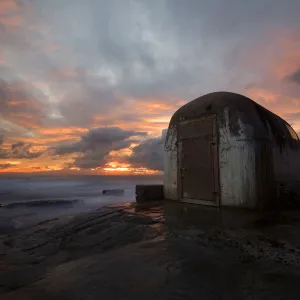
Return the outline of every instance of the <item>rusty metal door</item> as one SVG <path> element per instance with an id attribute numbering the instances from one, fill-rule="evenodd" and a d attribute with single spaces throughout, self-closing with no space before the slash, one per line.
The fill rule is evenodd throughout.
<path id="1" fill-rule="evenodd" d="M 216 115 L 211 115 L 199 119 L 184 121 L 178 123 L 178 153 L 179 187 L 180 199 L 185 202 L 196 203 L 216 206 L 219 205 L 219 183 L 218 160 L 218 148 L 216 134 Z"/>

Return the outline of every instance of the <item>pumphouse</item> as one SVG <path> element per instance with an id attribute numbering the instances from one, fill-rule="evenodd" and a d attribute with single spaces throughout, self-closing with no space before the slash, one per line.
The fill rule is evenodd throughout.
<path id="1" fill-rule="evenodd" d="M 227 92 L 215 92 L 200 97 L 188 103 L 176 111 L 170 122 L 166 139 L 164 157 L 164 198 L 172 200 L 214 206 L 235 206 L 253 209 L 262 209 L 276 206 L 281 199 L 292 199 L 297 192 L 297 187 L 300 180 L 300 144 L 298 136 L 292 127 L 284 120 L 247 97 L 238 94 Z"/>

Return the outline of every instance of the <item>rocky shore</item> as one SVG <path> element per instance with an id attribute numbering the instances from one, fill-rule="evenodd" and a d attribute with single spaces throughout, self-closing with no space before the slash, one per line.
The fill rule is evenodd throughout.
<path id="1" fill-rule="evenodd" d="M 88 213 L 66 216 L 43 222 L 29 229 L 0 237 L 0 300 L 66 299 L 199 299 L 300 299 L 300 216 L 298 212 L 260 216 L 249 212 L 221 211 L 214 209 L 202 209 L 187 205 L 168 203 L 163 204 L 155 203 L 139 206 L 130 203 L 122 205 L 107 207 Z"/>

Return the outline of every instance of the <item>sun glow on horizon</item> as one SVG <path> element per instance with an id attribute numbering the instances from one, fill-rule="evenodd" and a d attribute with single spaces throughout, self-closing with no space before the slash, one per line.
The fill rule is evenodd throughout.
<path id="1" fill-rule="evenodd" d="M 150 175 L 155 174 L 159 174 L 159 171 L 147 169 L 147 168 L 140 167 L 136 168 L 137 167 L 133 167 L 129 164 L 116 162 L 109 162 L 103 169 L 104 171 L 108 173 L 116 173 L 120 172 L 121 173 L 140 174 L 145 174 Z"/>

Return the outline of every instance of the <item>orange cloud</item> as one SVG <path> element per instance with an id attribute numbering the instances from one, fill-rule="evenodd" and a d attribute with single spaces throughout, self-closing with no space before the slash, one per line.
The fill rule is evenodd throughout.
<path id="1" fill-rule="evenodd" d="M 16 15 L 14 16 L 2 16 L 0 19 L 0 23 L 1 23 L 6 26 L 13 27 L 17 27 L 21 26 L 23 19 L 21 16 Z"/>
<path id="2" fill-rule="evenodd" d="M 9 114 L 4 118 L 14 123 L 15 124 L 25 128 L 32 129 L 37 129 L 38 127 L 39 119 L 32 116 L 26 115 L 20 116 L 22 115 L 17 116 L 12 114 Z"/>
<path id="3" fill-rule="evenodd" d="M 106 173 L 120 174 L 124 173 L 135 174 L 146 174 L 150 175 L 154 174 L 158 174 L 160 172 L 156 171 L 150 170 L 146 168 L 132 168 L 130 164 L 115 162 L 111 162 L 107 164 L 103 169 Z"/>
<path id="4" fill-rule="evenodd" d="M 68 135 L 77 134 L 81 134 L 87 132 L 88 130 L 87 128 L 75 127 L 57 127 L 55 128 L 39 128 L 39 132 L 44 135 L 56 135 L 63 134 Z"/>
<path id="5" fill-rule="evenodd" d="M 285 96 L 287 95 L 276 93 L 266 89 L 253 87 L 246 90 L 246 95 L 250 98 L 262 105 L 283 118 L 287 115 L 291 113 L 295 113 L 300 110 L 300 98 Z M 295 130 L 300 130 L 300 126 L 295 126 Z"/>
<path id="6" fill-rule="evenodd" d="M 278 103 L 280 99 L 280 95 L 271 91 L 266 90 L 261 88 L 253 87 L 254 88 L 250 88 L 247 90 L 247 94 L 250 98 L 255 99 L 256 99 L 256 101 L 261 103 L 263 102 L 269 104 L 273 104 Z"/>
<path id="7" fill-rule="evenodd" d="M 94 115 L 93 118 L 92 127 L 97 127 L 105 125 L 108 126 L 117 126 L 125 130 L 135 130 L 144 131 L 153 136 L 159 136 L 162 130 L 168 127 L 169 121 L 173 113 L 181 106 L 187 102 L 187 101 L 180 99 L 175 99 L 172 101 L 169 99 L 158 99 L 148 98 L 144 99 L 122 98 L 125 104 L 121 106 L 119 111 L 117 107 L 113 113 L 108 117 L 104 115 Z"/>
<path id="8" fill-rule="evenodd" d="M 21 127 L 19 131 L 27 136 L 15 136 L 15 132 L 11 137 L 6 137 L 5 144 L 1 144 L 3 149 L 10 149 L 11 143 L 22 142 L 30 144 L 32 152 L 42 152 L 61 142 L 74 142 L 80 140 L 80 136 L 89 130 L 87 128 L 75 127 L 69 127 L 45 128 L 44 121 L 47 116 L 47 108 L 43 102 L 44 95 L 51 94 L 49 84 L 42 79 L 29 85 L 21 82 L 15 82 L 5 85 L 7 96 L 4 108 L 0 107 L 2 118 Z M 1 41 L 14 48 L 17 44 L 14 39 L 20 39 L 21 35 L 26 38 L 20 42 L 28 46 L 29 50 L 37 53 L 43 53 L 49 51 L 56 51 L 63 46 L 57 44 L 51 38 L 51 28 L 36 16 L 32 4 L 19 5 L 17 0 L 0 0 L 0 25 L 4 25 L 6 31 L 0 32 Z M 117 126 L 125 129 L 145 131 L 153 135 L 160 135 L 162 129 L 166 127 L 171 114 L 181 100 L 175 100 L 174 104 L 169 104 L 168 99 L 124 99 L 125 106 L 115 108 L 115 115 L 103 116 L 94 116 L 92 127 L 103 127 L 102 118 L 109 118 L 109 124 L 104 125 Z M 33 160 L 21 159 L 14 164 L 2 162 L 10 167 L 0 170 L 2 172 L 36 172 L 53 170 L 65 171 L 65 164 L 74 160 L 74 155 L 67 155 L 62 158 L 52 157 L 47 153 Z M 135 169 L 124 162 L 124 158 L 132 153 L 131 147 L 117 151 L 112 151 L 109 155 L 112 161 L 116 161 L 116 165 L 108 165 L 107 170 L 103 169 L 91 170 L 95 172 L 112 172 L 116 173 L 121 172 L 142 172 L 142 169 Z M 58 69 L 47 73 L 50 86 L 53 78 L 57 81 L 77 80 L 86 74 L 84 69 L 76 68 L 76 64 L 71 61 Z M 1 54 L 0 61 L 13 69 L 19 67 L 9 60 L 9 51 L 4 50 Z M 119 121 L 119 116 L 123 115 L 125 111 L 142 117 L 133 121 L 126 119 Z M 73 49 L 63 48 L 69 53 L 75 53 Z M 33 36 L 47 36 L 46 40 Z M 23 130 L 30 128 L 30 132 Z M 151 171 L 144 169 L 146 173 Z M 77 171 L 82 170 L 71 168 Z M 31 134 L 29 138 L 27 133 Z"/>
<path id="9" fill-rule="evenodd" d="M 240 61 L 241 67 L 245 67 L 245 72 L 249 71 L 253 72 L 257 72 L 258 77 L 266 80 L 271 78 L 276 80 L 280 80 L 297 69 L 300 64 L 300 31 L 281 31 L 277 30 L 271 33 L 262 40 L 260 44 L 256 44 L 242 55 L 242 60 Z"/>
<path id="10" fill-rule="evenodd" d="M 249 97 L 285 119 L 292 124 L 296 131 L 300 131 L 300 123 L 296 117 L 291 116 L 300 110 L 300 96 L 298 88 L 295 84 L 287 80 L 287 77 L 295 72 L 300 67 L 300 31 L 276 31 L 269 35 L 262 44 L 251 49 L 245 55 L 242 65 L 247 70 L 256 74 L 254 82 L 245 89 L 245 94 Z M 265 44 L 271 45 L 270 47 Z"/>
<path id="11" fill-rule="evenodd" d="M 126 148 L 119 150 L 116 151 L 116 150 L 110 152 L 109 155 L 110 157 L 117 158 L 121 158 L 129 156 L 132 154 L 132 147 L 128 148 Z"/>
<path id="12" fill-rule="evenodd" d="M 160 172 L 147 169 L 142 167 L 138 168 L 133 168 L 130 164 L 122 163 L 115 161 L 108 163 L 104 168 L 86 169 L 82 170 L 77 167 L 65 168 L 65 162 L 61 162 L 53 164 L 44 162 L 45 163 L 31 163 L 15 161 L 6 161 L 4 162 L 0 161 L 0 166 L 8 165 L 8 168 L 0 168 L 0 173 L 36 173 L 40 172 L 44 173 L 47 172 L 70 173 L 74 172 L 76 173 L 80 172 L 82 174 L 93 174 L 120 175 L 125 174 L 129 175 L 132 174 L 143 175 L 147 175 L 160 174 Z"/>
<path id="13" fill-rule="evenodd" d="M 300 67 L 300 31 L 296 32 L 288 33 L 284 32 L 281 34 L 277 35 L 277 40 L 276 38 L 274 46 L 282 50 L 279 56 L 273 64 L 271 64 L 271 71 L 279 80 L 290 74 L 294 72 L 296 68 Z"/>
<path id="14" fill-rule="evenodd" d="M 19 27 L 24 23 L 24 14 L 25 10 L 29 7 L 28 3 L 27 6 L 23 6 L 19 5 L 17 0 L 1 0 L 0 9 L 0 23 L 6 27 L 10 28 L 14 28 Z"/>
<path id="15" fill-rule="evenodd" d="M 13 12 L 19 9 L 19 5 L 18 5 L 16 0 L 1 0 L 0 13 L 2 14 L 10 12 Z"/>
<path id="16" fill-rule="evenodd" d="M 173 105 L 162 103 L 164 102 L 159 103 L 160 101 L 161 100 L 154 99 L 150 99 L 150 101 L 148 100 L 149 102 L 143 102 L 143 100 L 140 102 L 135 101 L 134 108 L 137 111 L 143 111 L 148 115 L 158 115 L 162 113 L 163 112 L 168 112 L 174 109 L 174 107 Z M 154 103 L 151 102 L 152 100 Z"/>
<path id="17" fill-rule="evenodd" d="M 27 128 L 34 129 L 38 128 L 42 124 L 41 120 L 43 116 L 44 104 L 38 99 L 37 99 L 32 95 L 31 86 L 21 82 L 17 82 L 5 83 L 4 81 L 0 82 L 1 96 L 1 108 L 2 118 L 22 127 Z"/>
<path id="18" fill-rule="evenodd" d="M 85 71 L 81 69 L 77 69 L 73 66 L 74 67 L 68 66 L 64 67 L 66 68 L 57 69 L 53 71 L 51 71 L 50 76 L 50 77 L 55 79 L 57 80 L 74 79 L 82 77 L 84 74 L 85 76 Z"/>
<path id="19" fill-rule="evenodd" d="M 60 135 L 56 136 L 48 137 L 43 136 L 36 138 L 32 138 L 16 137 L 12 139 L 15 141 L 23 141 L 23 142 L 32 144 L 37 145 L 45 145 L 49 143 L 53 143 L 71 141 L 76 141 L 80 139 L 80 137 L 71 135 L 65 135 L 59 136 Z"/>

